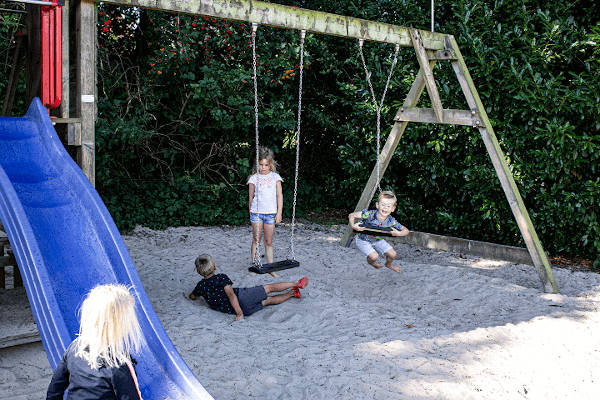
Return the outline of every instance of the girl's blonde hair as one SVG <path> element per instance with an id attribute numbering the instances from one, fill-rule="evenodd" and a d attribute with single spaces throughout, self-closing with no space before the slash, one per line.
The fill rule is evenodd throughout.
<path id="1" fill-rule="evenodd" d="M 258 156 L 258 160 L 255 160 L 254 168 L 256 173 L 258 173 L 259 172 L 257 168 L 258 166 L 258 162 L 265 159 L 269 161 L 271 165 L 271 171 L 273 172 L 277 172 L 277 168 L 278 164 L 277 163 L 274 159 L 274 152 L 270 149 L 266 147 L 260 146 L 259 149 Z"/>
<path id="2" fill-rule="evenodd" d="M 133 297 L 126 286 L 119 284 L 107 284 L 94 287 L 87 295 L 80 310 L 81 320 L 79 332 L 76 342 L 76 355 L 86 360 L 92 369 L 97 369 L 102 366 L 117 367 L 130 361 L 130 353 L 139 350 L 142 340 L 141 331 L 135 310 L 135 302 Z"/>
<path id="3" fill-rule="evenodd" d="M 215 264 L 213 259 L 210 255 L 206 254 L 202 254 L 197 257 L 195 261 L 195 265 L 197 273 L 205 277 L 209 275 L 214 270 Z"/>

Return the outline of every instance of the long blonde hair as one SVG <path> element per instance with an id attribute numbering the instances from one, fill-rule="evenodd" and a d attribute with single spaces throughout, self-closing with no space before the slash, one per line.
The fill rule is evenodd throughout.
<path id="1" fill-rule="evenodd" d="M 90 291 L 84 301 L 80 310 L 81 320 L 79 333 L 76 342 L 76 355 L 86 360 L 92 369 L 97 369 L 103 365 L 110 367 L 117 367 L 129 362 L 131 353 L 139 350 L 142 340 L 141 331 L 135 310 L 135 302 L 133 297 L 126 286 L 119 284 L 98 285 Z"/>
<path id="2" fill-rule="evenodd" d="M 262 146 L 260 146 L 259 149 L 258 156 L 258 160 L 255 160 L 255 162 L 253 168 L 258 175 L 259 171 L 257 170 L 258 162 L 266 159 L 270 164 L 271 166 L 271 171 L 273 172 L 277 172 L 278 163 L 275 161 L 274 157 L 274 153 L 270 148 Z"/>

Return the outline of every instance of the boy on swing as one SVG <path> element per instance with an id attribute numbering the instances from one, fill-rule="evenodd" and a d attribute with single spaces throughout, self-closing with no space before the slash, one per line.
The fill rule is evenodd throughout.
<path id="1" fill-rule="evenodd" d="M 366 230 L 355 221 L 358 219 L 372 225 L 383 228 L 391 228 L 391 236 L 405 236 L 409 234 L 409 230 L 398 222 L 391 214 L 396 209 L 397 199 L 395 195 L 392 191 L 382 191 L 379 195 L 376 205 L 376 210 L 365 210 L 349 214 L 349 223 L 354 230 L 360 232 Z M 378 269 L 384 267 L 378 261 L 380 253 L 386 256 L 385 266 L 390 269 L 398 273 L 402 272 L 400 267 L 392 264 L 397 254 L 390 244 L 380 237 L 374 234 L 360 233 L 356 235 L 355 241 L 358 248 L 362 253 L 366 255 L 368 264 Z"/>

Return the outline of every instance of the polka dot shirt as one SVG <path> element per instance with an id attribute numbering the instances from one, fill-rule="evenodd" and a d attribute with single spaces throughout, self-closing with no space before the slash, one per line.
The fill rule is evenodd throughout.
<path id="1" fill-rule="evenodd" d="M 211 308 L 217 311 L 232 314 L 236 314 L 223 287 L 234 284 L 226 274 L 216 274 L 209 278 L 199 281 L 192 293 L 195 297 L 202 296 Z M 238 295 L 238 288 L 233 288 L 235 294 Z"/>

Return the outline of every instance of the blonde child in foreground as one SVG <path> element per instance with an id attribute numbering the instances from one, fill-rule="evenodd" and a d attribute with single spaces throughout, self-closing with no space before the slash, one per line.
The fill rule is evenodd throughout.
<path id="1" fill-rule="evenodd" d="M 282 191 L 282 178 L 276 171 L 277 164 L 274 158 L 273 151 L 265 147 L 260 147 L 258 154 L 258 170 L 248 179 L 249 193 L 249 211 L 253 232 L 251 248 L 251 252 L 252 262 L 255 263 L 257 248 L 260 242 L 262 232 L 264 229 L 264 236 L 265 254 L 267 263 L 272 263 L 274 258 L 274 251 L 272 243 L 276 224 L 282 221 L 283 196 Z M 271 276 L 278 277 L 276 273 L 272 271 Z"/>
<path id="2" fill-rule="evenodd" d="M 216 266 L 211 256 L 206 253 L 197 257 L 195 261 L 196 270 L 203 278 L 189 295 L 190 300 L 194 300 L 198 297 L 203 297 L 210 307 L 214 310 L 236 315 L 235 321 L 237 321 L 260 310 L 265 306 L 279 304 L 293 297 L 301 298 L 300 290 L 306 287 L 308 283 L 308 277 L 303 277 L 299 282 L 281 282 L 246 288 L 232 288 L 233 283 L 226 274 L 215 274 Z M 271 293 L 287 291 L 288 292 L 272 296 L 267 295 Z"/>
<path id="3" fill-rule="evenodd" d="M 376 205 L 376 210 L 370 210 L 366 209 L 360 212 L 356 212 L 349 214 L 349 222 L 354 230 L 360 232 L 366 230 L 358 225 L 356 219 L 381 227 L 392 227 L 391 232 L 392 236 L 405 236 L 409 234 L 409 230 L 398 222 L 390 214 L 395 211 L 397 200 L 395 194 L 390 191 L 383 191 L 379 195 Z M 395 250 L 383 239 L 377 235 L 358 233 L 355 239 L 358 248 L 367 258 L 367 262 L 375 268 L 380 268 L 384 267 L 378 261 L 380 253 L 386 256 L 385 266 L 396 272 L 401 273 L 401 268 L 392 264 L 397 254 Z"/>
<path id="4" fill-rule="evenodd" d="M 131 358 L 130 353 L 139 349 L 142 339 L 140 327 L 136 315 L 134 298 L 124 285 L 108 284 L 96 287 L 90 291 L 83 303 L 80 311 L 81 319 L 79 335 L 70 345 L 55 370 L 47 392 L 47 400 L 62 400 L 67 388 L 69 400 L 98 399 L 137 400 L 141 399 L 134 366 L 135 360 Z"/>

